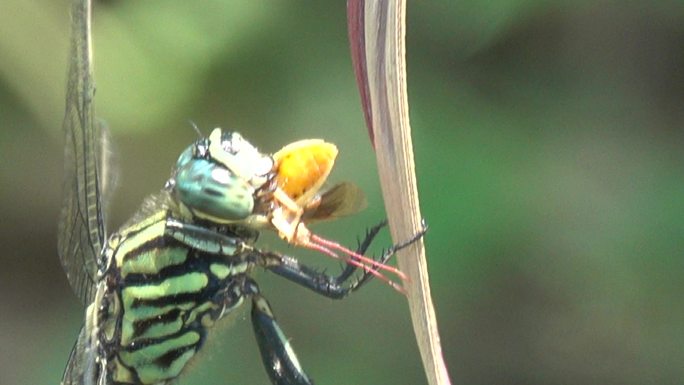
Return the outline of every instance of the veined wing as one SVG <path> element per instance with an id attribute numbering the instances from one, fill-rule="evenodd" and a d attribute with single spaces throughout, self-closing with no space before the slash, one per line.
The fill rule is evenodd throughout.
<path id="1" fill-rule="evenodd" d="M 92 301 L 98 269 L 98 263 L 105 237 L 103 206 L 101 195 L 107 176 L 108 170 L 105 163 L 107 152 L 105 148 L 107 136 L 105 126 L 95 125 L 93 113 L 94 82 L 93 78 L 91 34 L 91 0 L 72 0 L 72 25 L 65 116 L 63 125 L 66 139 L 65 150 L 64 200 L 59 222 L 58 249 L 61 262 L 70 283 L 79 298 L 86 304 Z"/>
<path id="2" fill-rule="evenodd" d="M 366 207 L 367 203 L 365 196 L 360 188 L 354 184 L 349 182 L 343 182 L 333 186 L 316 197 L 310 207 L 305 208 L 302 219 L 307 222 L 318 220 L 334 219 L 340 217 L 356 213 Z"/>
<path id="3" fill-rule="evenodd" d="M 95 385 L 96 381 L 95 356 L 96 353 L 91 342 L 90 336 L 85 327 L 82 327 L 77 340 L 72 350 L 66 367 L 60 385 Z"/>

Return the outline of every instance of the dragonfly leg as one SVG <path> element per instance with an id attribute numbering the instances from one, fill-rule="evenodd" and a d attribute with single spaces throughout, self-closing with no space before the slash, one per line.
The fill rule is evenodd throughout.
<path id="1" fill-rule="evenodd" d="M 396 252 L 409 246 L 423 237 L 428 229 L 428 227 L 424 220 L 422 223 L 422 230 L 406 241 L 402 243 L 396 244 L 385 250 L 381 256 L 376 260 L 381 264 L 385 264 Z M 359 243 L 357 253 L 364 254 L 374 238 L 380 230 L 388 224 L 386 220 L 381 222 L 377 225 L 367 230 L 365 239 Z M 351 285 L 351 291 L 355 291 L 369 281 L 374 275 L 367 271 L 366 270 L 361 277 Z M 358 268 L 355 266 L 347 265 L 344 271 L 336 278 L 338 279 L 347 280 L 354 272 Z"/>
<path id="2" fill-rule="evenodd" d="M 386 220 L 383 220 L 382 222 L 366 230 L 366 234 L 363 240 L 358 242 L 356 253 L 363 255 L 367 250 L 379 232 L 388 224 Z M 347 264 L 344 270 L 336 278 L 337 284 L 342 284 L 351 278 L 358 269 L 356 265 Z M 390 259 L 393 254 L 382 255 L 378 260 L 379 263 L 384 264 Z M 373 276 L 366 271 L 362 279 L 368 276 L 367 280 Z M 358 281 L 355 286 L 359 287 Z"/>
<path id="3" fill-rule="evenodd" d="M 251 319 L 254 331 L 264 366 L 271 380 L 274 385 L 312 385 L 313 383 L 303 370 L 287 338 L 278 324 L 267 300 L 259 293 L 256 283 L 250 280 L 248 285 L 252 294 L 252 302 Z"/>
<path id="4" fill-rule="evenodd" d="M 317 293 L 333 299 L 340 299 L 359 289 L 373 277 L 372 272 L 366 271 L 355 281 L 350 284 L 346 284 L 357 270 L 357 266 L 349 265 L 337 276 L 328 275 L 313 268 L 300 264 L 296 258 L 271 252 L 261 252 L 272 257 L 278 262 L 265 266 L 271 271 L 293 282 L 312 290 Z M 364 240 L 360 242 L 356 252 L 363 255 L 379 232 L 388 224 L 384 221 L 367 231 Z M 423 235 L 424 230 L 407 242 L 391 247 L 382 254 L 377 260 L 380 264 L 384 264 L 393 256 L 395 252 L 413 243 Z"/>
<path id="5" fill-rule="evenodd" d="M 208 253 L 223 255 L 235 255 L 236 251 L 241 247 L 245 247 L 245 243 L 238 238 L 218 233 L 215 231 L 199 226 L 182 222 L 172 218 L 166 220 L 165 233 L 180 242 L 197 250 Z"/>

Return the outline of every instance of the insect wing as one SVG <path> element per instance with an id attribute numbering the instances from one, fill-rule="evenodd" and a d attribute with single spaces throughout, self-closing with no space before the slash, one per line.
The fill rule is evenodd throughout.
<path id="1" fill-rule="evenodd" d="M 90 341 L 85 327 L 82 327 L 78 338 L 72 350 L 66 367 L 60 385 L 94 385 L 97 381 L 95 378 L 95 351 Z"/>
<path id="2" fill-rule="evenodd" d="M 311 204 L 306 207 L 303 214 L 302 219 L 305 222 L 320 220 L 332 219 L 356 213 L 367 207 L 367 202 L 365 196 L 360 188 L 354 184 L 349 182 L 342 182 L 327 190 L 312 200 Z"/>
<path id="3" fill-rule="evenodd" d="M 93 100 L 94 92 L 91 41 L 91 7 L 90 0 L 73 0 L 72 11 L 72 28 L 69 72 L 68 76 L 65 117 L 63 125 L 66 140 L 65 151 L 64 199 L 59 221 L 58 238 L 58 249 L 60 260 L 72 287 L 79 298 L 86 304 L 92 302 L 95 286 L 95 281 L 98 270 L 98 259 L 104 242 L 105 234 L 103 211 L 101 197 L 103 181 L 107 179 L 103 147 L 106 143 L 106 130 L 104 126 L 94 124 L 93 111 Z"/>

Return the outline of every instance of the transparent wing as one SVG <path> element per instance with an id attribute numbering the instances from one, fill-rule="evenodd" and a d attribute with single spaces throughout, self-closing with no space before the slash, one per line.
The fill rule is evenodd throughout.
<path id="1" fill-rule="evenodd" d="M 349 182 L 342 182 L 325 191 L 312 201 L 310 205 L 305 208 L 302 218 L 306 223 L 314 220 L 321 220 L 332 219 L 356 213 L 366 207 L 367 203 L 365 196 L 360 188 L 354 184 Z"/>
<path id="2" fill-rule="evenodd" d="M 65 150 L 64 200 L 59 222 L 58 237 L 58 250 L 61 262 L 70 283 L 79 298 L 86 304 L 91 302 L 93 297 L 99 257 L 105 237 L 105 233 L 101 192 L 104 181 L 108 172 L 104 161 L 107 153 L 105 149 L 107 134 L 104 125 L 95 125 L 93 117 L 93 100 L 94 92 L 91 43 L 91 7 L 90 0 L 73 0 L 72 11 L 72 30 L 67 89 L 65 118 L 63 124 L 66 139 Z"/>
<path id="3" fill-rule="evenodd" d="M 95 376 L 95 367 L 96 357 L 95 350 L 92 346 L 85 327 L 82 327 L 77 340 L 72 350 L 62 378 L 61 385 L 95 385 L 96 381 Z"/>

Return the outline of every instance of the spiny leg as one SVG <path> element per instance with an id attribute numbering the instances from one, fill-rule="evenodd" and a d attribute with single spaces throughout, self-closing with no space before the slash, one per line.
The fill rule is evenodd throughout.
<path id="1" fill-rule="evenodd" d="M 273 252 L 261 251 L 261 256 L 273 262 L 266 266 L 269 270 L 291 281 L 307 288 L 317 293 L 333 299 L 341 299 L 348 295 L 354 289 L 359 285 L 343 286 L 352 276 L 357 269 L 355 265 L 348 265 L 339 276 L 333 276 L 320 272 L 313 268 L 300 264 L 296 258 Z M 386 225 L 386 222 L 382 222 L 367 231 L 365 238 L 359 245 L 357 252 L 364 253 L 382 228 Z"/>
<path id="2" fill-rule="evenodd" d="M 277 323 L 270 306 L 266 299 L 258 293 L 258 288 L 254 282 L 250 282 L 249 285 L 252 292 L 252 304 L 251 317 L 252 323 L 264 366 L 271 380 L 274 385 L 312 385 L 313 383 L 303 370 L 287 338 Z"/>
<path id="3" fill-rule="evenodd" d="M 260 265 L 292 281 L 308 288 L 318 293 L 335 299 L 342 298 L 348 294 L 350 289 L 341 285 L 355 272 L 355 267 L 344 277 L 332 277 L 300 264 L 295 258 L 269 251 L 262 251 L 250 248 L 249 260 L 255 264 Z M 166 222 L 165 234 L 183 243 L 200 251 L 214 254 L 227 255 L 233 255 L 239 248 L 246 252 L 248 247 L 239 239 L 224 235 L 202 227 L 169 218 Z M 366 238 L 359 246 L 360 253 L 365 251 L 384 224 L 381 224 L 368 231 Z"/>
<path id="4" fill-rule="evenodd" d="M 345 286 L 346 282 L 351 278 L 358 268 L 357 266 L 349 265 L 337 276 L 331 276 L 299 263 L 295 258 L 271 252 L 262 252 L 262 255 L 277 262 L 266 267 L 271 271 L 289 280 L 312 290 L 317 293 L 333 299 L 340 299 L 357 290 L 374 276 L 371 272 L 365 271 L 359 279 L 349 285 Z M 368 230 L 364 239 L 359 245 L 357 253 L 364 254 L 378 233 L 388 223 L 384 221 Z M 406 242 L 394 246 L 385 251 L 377 261 L 382 264 L 386 263 L 396 251 L 403 249 L 423 236 L 427 228 L 422 231 Z"/>
<path id="5" fill-rule="evenodd" d="M 378 260 L 379 264 L 385 264 L 396 252 L 409 246 L 423 237 L 429 228 L 423 219 L 422 224 L 422 230 L 406 241 L 395 245 L 384 251 Z M 364 247 L 364 252 L 369 246 L 372 239 L 382 227 L 387 226 L 387 221 L 384 221 L 369 230 L 367 234 L 369 234 L 375 231 L 375 233 L 369 241 L 368 236 L 366 238 L 359 246 L 359 248 Z M 350 289 L 351 291 L 355 291 L 369 281 L 374 276 L 368 272 L 364 272 L 364 274 L 354 283 Z M 346 270 L 353 266 L 348 265 Z"/>
<path id="6" fill-rule="evenodd" d="M 166 219 L 165 235 L 169 236 L 186 245 L 203 252 L 222 255 L 233 255 L 240 247 L 247 247 L 241 239 L 218 233 L 212 230 L 199 226 L 182 222 L 172 218 Z"/>
<path id="7" fill-rule="evenodd" d="M 388 223 L 386 219 L 376 225 L 366 230 L 366 234 L 363 240 L 359 241 L 357 237 L 358 246 L 356 252 L 359 254 L 364 254 L 370 246 L 372 242 L 382 228 L 386 227 Z M 345 269 L 336 278 L 336 283 L 341 284 L 348 280 L 358 269 L 358 267 L 347 263 Z M 386 263 L 389 258 L 388 258 L 383 261 L 382 258 L 377 261 L 381 263 Z"/>

